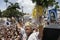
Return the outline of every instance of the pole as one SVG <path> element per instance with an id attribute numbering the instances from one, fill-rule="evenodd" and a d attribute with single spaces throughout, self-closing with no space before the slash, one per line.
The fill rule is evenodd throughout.
<path id="1" fill-rule="evenodd" d="M 23 4 L 22 6 L 22 14 L 23 12 Z M 23 0 L 22 0 L 22 4 L 23 2 Z"/>

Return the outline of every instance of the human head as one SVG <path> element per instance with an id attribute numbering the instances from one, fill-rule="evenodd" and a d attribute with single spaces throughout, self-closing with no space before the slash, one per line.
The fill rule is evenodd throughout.
<path id="1" fill-rule="evenodd" d="M 23 26 L 23 22 L 20 18 L 18 21 L 18 22 L 20 26 Z"/>
<path id="2" fill-rule="evenodd" d="M 27 35 L 31 34 L 33 32 L 32 23 L 28 22 L 26 22 L 25 25 L 25 30 Z"/>

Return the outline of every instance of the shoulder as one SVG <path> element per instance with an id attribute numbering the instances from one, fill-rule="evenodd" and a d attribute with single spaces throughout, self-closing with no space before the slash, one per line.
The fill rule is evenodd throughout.
<path id="1" fill-rule="evenodd" d="M 36 33 L 32 33 L 31 36 L 36 36 L 40 33 L 38 32 L 34 32 Z"/>
<path id="2" fill-rule="evenodd" d="M 21 27 L 21 30 L 24 31 L 25 31 L 24 28 Z"/>
<path id="3" fill-rule="evenodd" d="M 37 40 L 37 35 L 38 37 L 39 32 L 34 32 L 36 33 L 32 33 L 29 38 L 28 40 Z"/>
<path id="4" fill-rule="evenodd" d="M 24 28 L 21 28 L 21 30 L 22 36 L 25 32 Z"/>

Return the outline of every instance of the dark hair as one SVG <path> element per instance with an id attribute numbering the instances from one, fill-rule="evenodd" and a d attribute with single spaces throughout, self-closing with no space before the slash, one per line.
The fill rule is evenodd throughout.
<path id="1" fill-rule="evenodd" d="M 22 22 L 21 18 L 19 21 L 18 19 L 18 22 Z"/>
<path id="2" fill-rule="evenodd" d="M 46 23 L 49 25 L 49 22 Z"/>

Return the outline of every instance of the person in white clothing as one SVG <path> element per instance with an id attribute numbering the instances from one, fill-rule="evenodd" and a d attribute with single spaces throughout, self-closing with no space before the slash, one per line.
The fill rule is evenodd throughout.
<path id="1" fill-rule="evenodd" d="M 33 32 L 32 24 L 30 22 L 26 22 L 28 23 L 25 23 L 25 34 L 23 36 L 23 40 L 28 40 L 30 36 Z"/>
<path id="2" fill-rule="evenodd" d="M 42 40 L 43 34 L 43 26 L 41 24 L 39 27 L 39 32 L 32 33 L 29 38 L 28 40 Z"/>
<path id="3" fill-rule="evenodd" d="M 25 33 L 25 30 L 24 30 L 22 21 L 21 20 L 17 22 L 17 27 L 20 28 L 20 31 L 22 35 Z"/>
<path id="4" fill-rule="evenodd" d="M 29 38 L 28 40 L 40 40 L 38 36 L 39 34 L 39 32 L 34 32 L 36 33 L 32 33 Z"/>

